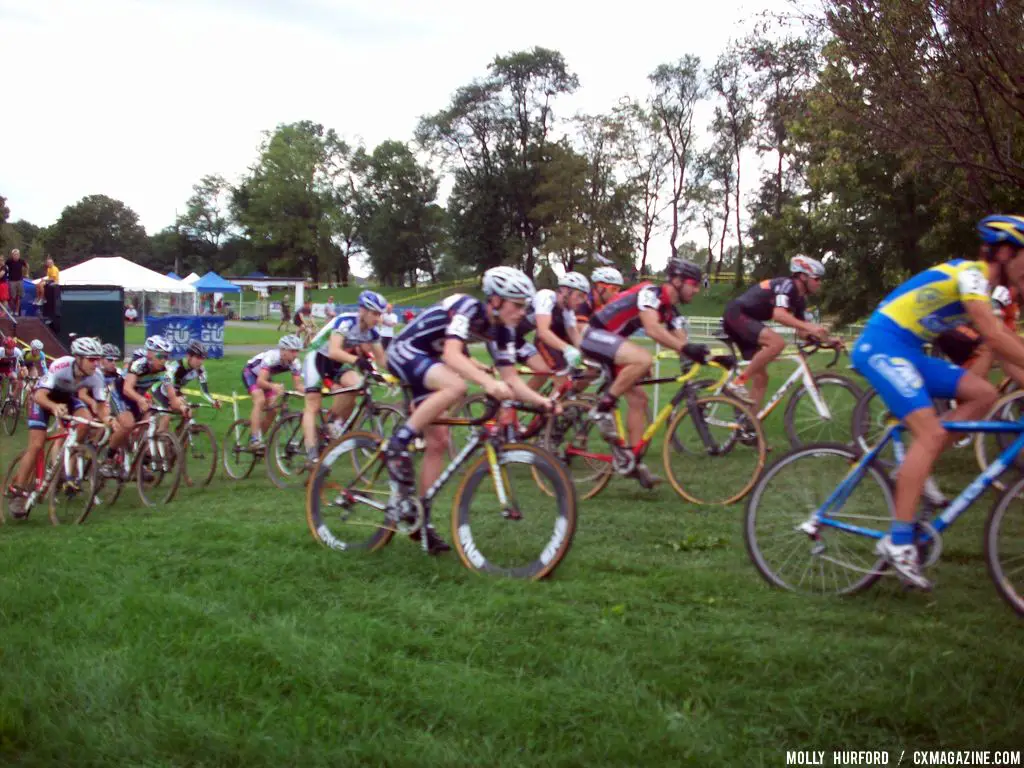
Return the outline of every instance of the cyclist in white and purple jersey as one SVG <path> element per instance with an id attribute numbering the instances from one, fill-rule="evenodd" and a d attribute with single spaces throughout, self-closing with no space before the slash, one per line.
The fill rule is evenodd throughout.
<path id="1" fill-rule="evenodd" d="M 305 407 L 302 421 L 308 469 L 318 457 L 317 431 L 316 426 L 322 403 L 322 389 L 328 381 L 328 386 L 357 387 L 362 379 L 357 371 L 348 367 L 353 366 L 363 372 L 374 371 L 374 366 L 363 352 L 370 348 L 376 360 L 384 361 L 384 353 L 377 328 L 381 315 L 387 309 L 387 300 L 380 294 L 366 289 L 358 297 L 358 311 L 338 314 L 332 317 L 310 342 L 303 366 L 303 374 L 305 389 Z M 355 404 L 355 393 L 334 396 L 331 405 L 333 420 L 343 422 L 348 418 Z"/>
<path id="2" fill-rule="evenodd" d="M 297 358 L 303 346 L 300 338 L 292 334 L 283 336 L 279 341 L 278 348 L 265 351 L 248 360 L 242 372 L 242 380 L 252 400 L 252 409 L 250 417 L 250 443 L 257 449 L 263 447 L 263 435 L 272 422 L 284 387 L 271 381 L 274 376 L 287 372 L 291 373 L 295 389 L 300 389 L 302 382 L 301 368 Z"/>
<path id="3" fill-rule="evenodd" d="M 555 403 L 532 390 L 516 373 L 516 328 L 525 316 L 529 301 L 536 292 L 533 281 L 519 270 L 509 267 L 496 267 L 486 271 L 483 278 L 484 301 L 464 294 L 456 294 L 425 310 L 403 329 L 386 351 L 389 368 L 411 391 L 413 409 L 410 418 L 394 432 L 387 446 L 389 474 L 400 495 L 412 494 L 416 480 L 408 450 L 411 440 L 422 434 L 427 445 L 420 472 L 421 488 L 428 488 L 440 475 L 444 466 L 448 443 L 448 427 L 433 424 L 434 420 L 465 396 L 468 381 L 476 383 L 491 397 L 501 400 L 516 398 L 551 409 L 557 408 Z M 468 356 L 466 345 L 472 341 L 485 341 L 499 372 L 500 380 L 494 379 L 486 367 Z M 429 523 L 429 510 L 425 510 L 427 518 L 425 547 L 430 554 L 437 554 L 451 549 Z"/>
<path id="4" fill-rule="evenodd" d="M 63 416 L 69 413 L 82 418 L 89 418 L 91 413 L 79 396 L 80 390 L 87 390 L 100 406 L 98 417 L 105 422 L 111 421 L 106 405 L 107 391 L 98 368 L 102 353 L 102 346 L 96 338 L 84 337 L 75 339 L 71 345 L 72 355 L 56 359 L 35 387 L 28 413 L 28 444 L 10 490 L 12 495 L 9 508 L 13 517 L 22 518 L 25 514 L 25 487 L 29 482 L 38 454 L 44 447 L 51 416 Z M 88 427 L 78 426 L 79 439 L 85 440 Z"/>
<path id="5" fill-rule="evenodd" d="M 590 287 L 588 279 L 578 272 L 568 272 L 559 279 L 557 290 L 543 289 L 537 291 L 528 306 L 526 317 L 516 326 L 516 360 L 537 372 L 555 371 L 562 375 L 568 373 L 569 368 L 576 367 L 581 363 L 580 345 L 581 335 L 577 327 L 575 310 L 586 302 Z M 537 390 L 548 378 L 544 376 L 535 376 L 530 381 L 530 386 Z M 535 332 L 535 343 L 526 342 L 526 336 Z"/>

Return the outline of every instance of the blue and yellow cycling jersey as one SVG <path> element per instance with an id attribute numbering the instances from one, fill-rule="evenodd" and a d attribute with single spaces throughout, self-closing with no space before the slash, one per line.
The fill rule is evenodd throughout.
<path id="1" fill-rule="evenodd" d="M 889 294 L 870 317 L 866 326 L 897 335 L 905 341 L 921 343 L 932 340 L 942 333 L 969 322 L 964 303 L 973 300 L 989 302 L 988 268 L 985 262 L 962 259 L 956 259 L 927 269 L 911 278 Z"/>

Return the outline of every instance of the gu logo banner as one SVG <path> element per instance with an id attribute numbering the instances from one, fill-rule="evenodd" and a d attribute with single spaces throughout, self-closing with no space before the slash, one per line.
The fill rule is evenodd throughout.
<path id="1" fill-rule="evenodd" d="M 223 317 L 193 316 L 168 316 L 164 317 L 147 318 L 146 335 L 161 335 L 168 339 L 173 346 L 173 357 L 183 357 L 191 341 L 200 341 L 207 346 L 209 358 L 222 358 L 224 354 L 224 334 L 225 322 Z"/>

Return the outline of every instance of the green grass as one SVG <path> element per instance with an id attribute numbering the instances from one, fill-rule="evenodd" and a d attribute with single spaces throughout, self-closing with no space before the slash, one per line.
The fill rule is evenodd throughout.
<path id="1" fill-rule="evenodd" d="M 682 503 L 666 485 L 649 493 L 620 478 L 583 508 L 574 548 L 549 583 L 520 583 L 473 576 L 451 555 L 432 560 L 401 539 L 377 555 L 358 557 L 316 546 L 305 527 L 302 495 L 274 489 L 260 470 L 239 485 L 220 476 L 204 491 L 184 491 L 169 507 L 145 512 L 128 489 L 114 508 L 96 512 L 85 527 L 53 529 L 36 513 L 26 524 L 0 526 L 0 763 L 19 766 L 660 765 L 731 766 L 784 765 L 786 749 L 888 749 L 894 765 L 900 749 L 1019 747 L 1024 721 L 1020 703 L 1021 622 L 999 600 L 985 571 L 979 541 L 985 503 L 967 513 L 947 538 L 935 593 L 904 592 L 888 580 L 861 597 L 819 601 L 770 590 L 756 574 L 742 549 L 741 508 L 707 510 Z M 973 477 L 973 457 L 954 451 L 943 461 L 943 485 L 951 490 Z M 212 390 L 236 389 L 241 357 L 210 362 Z M 0 443 L 0 465 L 5 467 L 24 440 L 24 429 Z M 435 508 L 441 531 L 448 536 L 448 494 Z M 766 424 L 777 447 L 783 445 L 779 420 Z M 231 416 L 222 412 L 211 421 L 221 435 Z"/>

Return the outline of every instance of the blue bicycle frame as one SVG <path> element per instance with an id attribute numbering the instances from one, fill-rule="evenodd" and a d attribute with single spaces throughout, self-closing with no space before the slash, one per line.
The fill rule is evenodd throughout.
<path id="1" fill-rule="evenodd" d="M 940 516 L 929 523 L 940 533 L 950 527 L 961 514 L 1002 474 L 1024 447 L 1024 420 L 1016 422 L 992 421 L 976 421 L 944 422 L 943 427 L 949 432 L 994 433 L 1015 433 L 1017 437 L 996 459 L 949 504 Z M 852 492 L 863 476 L 869 463 L 875 459 L 890 441 L 894 441 L 897 460 L 902 463 L 905 451 L 901 435 L 907 428 L 901 423 L 895 423 L 886 430 L 879 442 L 862 456 L 815 514 L 815 522 L 824 527 L 829 527 L 876 539 L 882 539 L 889 532 L 852 525 L 829 517 L 829 512 L 841 509 Z M 921 533 L 923 540 L 927 541 L 928 533 Z"/>

